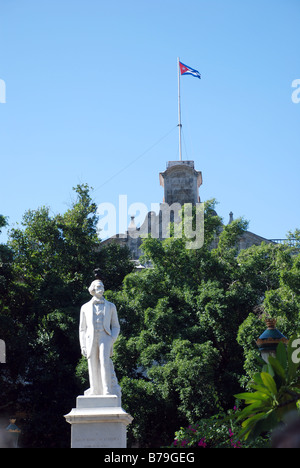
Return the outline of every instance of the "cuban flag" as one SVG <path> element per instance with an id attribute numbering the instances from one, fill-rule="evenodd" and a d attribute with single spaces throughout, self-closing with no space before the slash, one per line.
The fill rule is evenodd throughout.
<path id="1" fill-rule="evenodd" d="M 179 63 L 181 75 L 191 75 L 200 79 L 201 79 L 201 74 L 196 70 L 191 68 L 179 61 Z"/>

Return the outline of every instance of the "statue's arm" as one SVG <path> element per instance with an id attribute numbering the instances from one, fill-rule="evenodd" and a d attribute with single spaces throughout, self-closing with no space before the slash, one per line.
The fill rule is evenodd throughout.
<path id="1" fill-rule="evenodd" d="M 120 327 L 117 313 L 116 308 L 114 304 L 112 304 L 111 326 L 111 335 L 114 341 L 117 339 L 120 332 Z"/>
<path id="2" fill-rule="evenodd" d="M 86 329 L 87 327 L 86 322 L 86 318 L 84 310 L 84 309 L 82 306 L 80 313 L 79 333 L 79 337 L 80 341 L 81 351 L 84 356 L 86 355 Z"/>

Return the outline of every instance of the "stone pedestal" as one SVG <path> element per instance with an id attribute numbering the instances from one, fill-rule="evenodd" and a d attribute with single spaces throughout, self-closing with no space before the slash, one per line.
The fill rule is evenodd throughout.
<path id="1" fill-rule="evenodd" d="M 133 418 L 120 407 L 117 395 L 101 396 L 96 395 L 92 396 L 77 396 L 76 405 L 69 414 L 65 415 L 66 421 L 71 424 L 71 448 L 126 448 L 127 442 L 126 434 L 127 430 L 127 425 L 131 423 Z"/>

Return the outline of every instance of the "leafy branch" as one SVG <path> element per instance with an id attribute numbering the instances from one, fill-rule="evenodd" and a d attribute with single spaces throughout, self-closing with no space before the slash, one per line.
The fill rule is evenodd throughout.
<path id="1" fill-rule="evenodd" d="M 245 402 L 246 406 L 237 417 L 237 421 L 242 421 L 242 427 L 238 437 L 245 439 L 254 439 L 264 432 L 272 431 L 283 419 L 285 414 L 293 410 L 297 410 L 297 404 L 300 399 L 300 385 L 299 364 L 298 359 L 295 359 L 295 352 L 293 344 L 296 339 L 296 335 L 290 339 L 287 347 L 281 342 L 277 345 L 276 357 L 269 355 L 268 364 L 263 367 L 262 372 L 255 374 L 250 386 L 255 392 L 248 392 L 235 395 L 236 398 Z"/>

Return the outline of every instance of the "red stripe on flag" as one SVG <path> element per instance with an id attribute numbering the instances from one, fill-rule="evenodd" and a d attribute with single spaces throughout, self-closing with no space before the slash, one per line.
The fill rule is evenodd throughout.
<path id="1" fill-rule="evenodd" d="M 179 63 L 181 75 L 185 73 L 185 72 L 189 70 L 187 67 L 180 62 Z"/>

